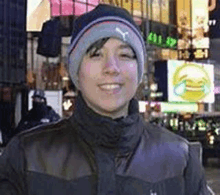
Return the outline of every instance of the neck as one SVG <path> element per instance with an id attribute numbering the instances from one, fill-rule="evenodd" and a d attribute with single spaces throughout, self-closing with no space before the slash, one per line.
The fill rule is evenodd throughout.
<path id="1" fill-rule="evenodd" d="M 128 104 L 124 105 L 124 106 L 117 109 L 118 110 L 111 111 L 107 112 L 109 111 L 94 109 L 96 108 L 91 107 L 91 105 L 85 101 L 88 107 L 98 114 L 104 116 L 109 117 L 113 119 L 124 117 L 125 118 L 128 114 Z"/>
<path id="2" fill-rule="evenodd" d="M 98 114 L 102 116 L 108 117 L 112 119 L 115 119 L 124 117 L 124 118 L 128 116 L 129 104 L 131 102 L 128 102 L 125 104 L 117 108 L 118 109 L 106 110 L 101 108 L 97 108 L 90 103 L 86 98 L 84 98 L 82 94 L 81 94 L 87 106 L 92 110 Z"/>

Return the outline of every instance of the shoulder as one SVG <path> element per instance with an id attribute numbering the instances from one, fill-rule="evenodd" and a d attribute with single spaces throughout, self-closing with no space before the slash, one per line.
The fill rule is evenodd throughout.
<path id="1" fill-rule="evenodd" d="M 135 164 L 133 165 L 135 170 L 134 174 L 138 177 L 147 181 L 156 182 L 164 180 L 170 178 L 174 178 L 178 176 L 183 175 L 184 170 L 187 166 L 189 158 L 189 149 L 187 140 L 175 134 L 164 128 L 149 123 L 145 123 L 143 132 L 140 143 L 138 147 L 134 156 L 134 160 Z M 138 167 L 145 167 L 143 169 Z"/>
<path id="2" fill-rule="evenodd" d="M 172 154 L 179 154 L 176 156 L 184 156 L 187 158 L 188 158 L 189 150 L 189 142 L 184 138 L 170 131 L 165 128 L 155 125 L 148 123 L 145 124 L 145 129 L 144 133 L 145 137 L 144 141 L 149 147 L 149 144 L 154 147 L 158 149 L 164 151 L 165 149 L 167 154 L 169 152 Z"/>
<path id="3" fill-rule="evenodd" d="M 24 161 L 21 159 L 25 159 L 25 162 L 34 162 L 33 159 L 38 159 L 41 161 L 46 158 L 49 153 L 57 155 L 58 148 L 63 148 L 62 152 L 66 153 L 69 148 L 78 147 L 76 128 L 77 127 L 73 127 L 72 122 L 70 122 L 70 119 L 64 119 L 59 121 L 48 124 L 38 126 L 22 132 L 14 136 L 10 141 L 6 147 L 4 153 L 5 159 L 8 158 L 17 161 Z"/>
<path id="4" fill-rule="evenodd" d="M 47 105 L 46 108 L 49 110 L 53 110 L 51 106 Z"/>
<path id="5" fill-rule="evenodd" d="M 145 126 L 145 130 L 150 137 L 154 139 L 158 139 L 157 140 L 169 142 L 170 141 L 176 141 L 187 144 L 189 143 L 186 139 L 178 135 L 163 127 L 160 127 L 160 126 L 148 123 L 146 123 Z"/>
<path id="6" fill-rule="evenodd" d="M 51 106 L 47 106 L 47 108 L 49 115 L 54 115 L 59 116 Z"/>
<path id="7" fill-rule="evenodd" d="M 45 144 L 47 145 L 52 143 L 56 143 L 57 140 L 60 140 L 68 138 L 68 136 L 75 134 L 75 132 L 69 120 L 70 119 L 64 119 L 57 122 L 55 122 L 48 124 L 38 126 L 22 132 L 19 134 L 17 136 L 20 141 L 20 142 L 24 147 L 36 144 L 37 142 L 40 146 L 40 144 Z M 42 145 L 41 145 L 42 147 L 44 146 Z"/>
<path id="8" fill-rule="evenodd" d="M 48 111 L 50 111 L 55 112 L 53 108 L 51 106 L 47 105 L 46 107 Z"/>

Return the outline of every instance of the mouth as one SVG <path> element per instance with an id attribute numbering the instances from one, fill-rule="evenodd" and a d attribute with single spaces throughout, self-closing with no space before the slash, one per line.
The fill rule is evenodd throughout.
<path id="1" fill-rule="evenodd" d="M 202 87 L 200 86 L 186 86 L 186 89 L 190 91 L 202 91 Z"/>
<path id="2" fill-rule="evenodd" d="M 120 90 L 122 86 L 122 84 L 118 83 L 104 83 L 106 84 L 102 84 L 98 85 L 101 90 L 107 92 L 115 92 L 115 93 L 120 91 Z"/>

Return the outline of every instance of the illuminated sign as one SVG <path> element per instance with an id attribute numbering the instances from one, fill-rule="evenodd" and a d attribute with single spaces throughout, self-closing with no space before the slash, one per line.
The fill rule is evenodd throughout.
<path id="1" fill-rule="evenodd" d="M 177 30 L 175 26 L 169 25 L 154 21 L 147 21 L 149 22 L 144 21 L 143 25 L 141 28 L 143 32 L 144 36 L 144 38 L 148 44 L 156 45 L 157 46 L 163 48 L 169 48 L 176 49 L 178 40 L 177 37 Z"/>
<path id="2" fill-rule="evenodd" d="M 169 37 L 169 36 L 165 38 L 161 35 L 159 35 L 153 32 L 150 32 L 147 38 L 148 43 L 153 44 L 160 47 L 167 48 L 176 48 L 177 43 L 177 39 L 175 38 Z"/>
<path id="3" fill-rule="evenodd" d="M 160 22 L 167 24 L 169 24 L 169 0 L 100 0 L 100 4 L 101 3 L 111 4 L 120 7 L 122 7 L 129 11 L 134 16 L 142 17 L 143 18 L 147 18 L 150 20 L 152 20 Z M 162 15 L 163 17 L 160 16 Z"/>
<path id="4" fill-rule="evenodd" d="M 209 13 L 208 11 L 209 9 L 207 0 L 187 0 L 183 1 L 177 1 L 177 22 L 179 39 L 178 40 L 178 59 L 182 60 L 205 59 L 209 58 L 209 27 L 208 23 L 209 19 Z"/>
<path id="5" fill-rule="evenodd" d="M 28 0 L 27 3 L 27 17 L 26 30 L 30 32 L 31 31 L 38 32 L 36 31 L 41 31 L 43 23 L 50 19 L 51 18 L 50 13 L 50 3 L 49 1 L 35 0 Z"/>
<path id="6" fill-rule="evenodd" d="M 192 49 L 184 50 L 184 49 L 182 50 L 178 50 L 178 59 L 180 60 L 184 60 L 199 59 L 205 59 L 209 58 L 210 55 L 208 54 L 210 53 L 209 50 L 210 49 L 204 48 L 202 49 Z"/>
<path id="7" fill-rule="evenodd" d="M 209 28 L 209 24 L 208 26 L 209 18 L 209 14 L 208 1 L 206 0 L 200 0 L 198 4 L 198 0 L 192 0 L 192 13 L 191 17 L 192 21 L 192 44 L 193 48 L 198 48 L 196 49 L 205 48 L 209 48 L 209 34 L 208 36 Z"/>
<path id="8" fill-rule="evenodd" d="M 210 12 L 216 9 L 216 1 L 218 0 L 209 0 L 209 10 Z"/>
<path id="9" fill-rule="evenodd" d="M 181 103 L 163 102 L 151 102 L 150 106 L 148 101 L 139 101 L 139 112 L 143 113 L 147 111 L 146 107 L 149 106 L 152 108 L 157 108 L 161 109 L 158 111 L 165 113 L 171 112 L 174 113 L 180 113 L 178 112 L 189 113 L 198 112 L 198 104 L 196 103 Z"/>
<path id="10" fill-rule="evenodd" d="M 163 95 L 163 93 L 161 92 L 151 92 L 150 97 L 162 97 Z"/>
<path id="11" fill-rule="evenodd" d="M 186 113 L 198 112 L 198 104 L 194 103 L 173 103 L 161 102 L 161 112 L 174 112 L 178 113 L 179 112 L 188 112 Z"/>
<path id="12" fill-rule="evenodd" d="M 139 105 L 139 112 L 142 113 L 146 112 L 147 110 L 151 108 L 151 109 L 154 108 L 152 109 L 156 108 L 154 109 L 160 109 L 160 104 L 162 103 L 158 102 L 152 102 L 151 100 L 150 104 L 148 101 L 138 101 Z"/>
<path id="13" fill-rule="evenodd" d="M 180 61 L 173 60 L 169 60 L 171 61 L 168 61 L 168 100 L 171 102 L 200 102 L 213 103 L 214 101 L 214 66 L 205 64 L 207 65 L 197 63 Z"/>
<path id="14" fill-rule="evenodd" d="M 102 3 L 114 5 L 119 7 L 123 7 L 124 8 L 135 16 L 144 17 L 146 18 L 147 16 L 147 12 L 146 10 L 147 6 L 147 2 L 146 0 L 142 1 L 144 0 L 131 0 L 133 1 L 129 0 L 130 1 L 126 0 L 100 0 L 100 3 Z"/>
<path id="15" fill-rule="evenodd" d="M 190 48 L 191 40 L 191 24 L 190 9 L 191 7 L 190 0 L 186 0 L 184 1 L 177 1 L 177 22 L 179 38 L 178 43 L 178 49 L 188 49 Z"/>
<path id="16" fill-rule="evenodd" d="M 220 94 L 220 86 L 215 86 L 214 89 L 214 94 Z"/>
<path id="17" fill-rule="evenodd" d="M 48 0 L 50 1 L 51 15 L 52 16 L 61 16 L 59 15 L 65 16 L 72 15 L 76 15 L 78 16 L 87 12 L 95 8 L 95 6 L 99 4 L 99 0 L 79 0 L 76 2 L 72 0 Z"/>
<path id="18" fill-rule="evenodd" d="M 164 23 L 167 24 L 169 24 L 169 0 L 147 0 L 148 5 L 148 9 L 147 11 L 148 15 L 148 19 L 151 20 Z M 141 1 L 145 2 L 144 1 L 144 0 Z"/>

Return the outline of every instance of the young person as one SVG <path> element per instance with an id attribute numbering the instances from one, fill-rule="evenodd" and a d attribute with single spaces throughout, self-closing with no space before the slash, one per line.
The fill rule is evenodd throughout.
<path id="1" fill-rule="evenodd" d="M 138 101 L 133 97 L 142 78 L 145 62 L 145 44 L 138 28 L 130 15 L 126 10 L 106 5 L 99 5 L 94 10 L 79 17 L 75 22 L 69 53 L 69 69 L 71 78 L 79 91 L 76 104 L 76 108 L 72 116 L 57 123 L 37 128 L 17 135 L 8 145 L 1 158 L 0 165 L 0 194 L 27 195 L 77 195 L 81 194 L 90 195 L 178 195 L 204 195 L 209 194 L 201 164 L 186 140 L 165 129 L 145 123 L 138 112 Z"/>

